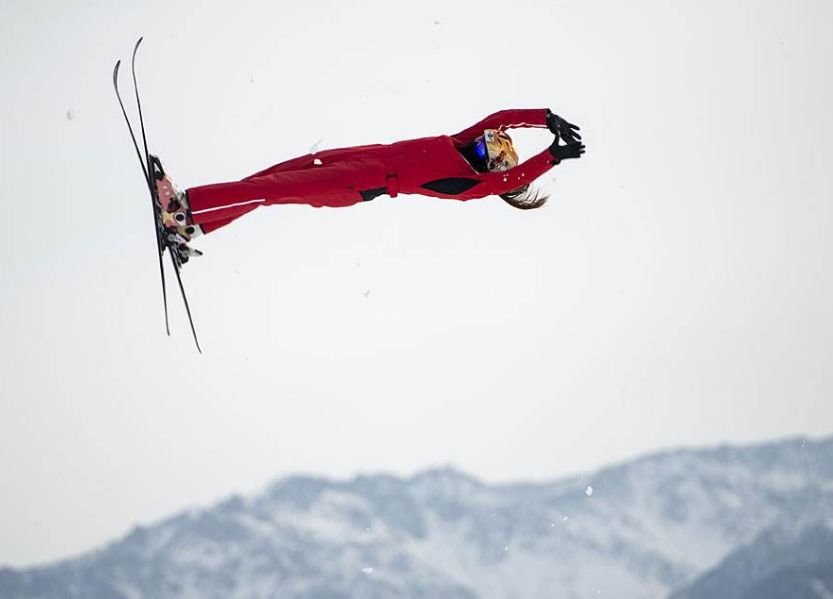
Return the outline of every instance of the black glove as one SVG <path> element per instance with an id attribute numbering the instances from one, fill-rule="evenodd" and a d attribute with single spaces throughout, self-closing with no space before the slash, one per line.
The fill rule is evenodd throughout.
<path id="1" fill-rule="evenodd" d="M 550 111 L 548 111 L 546 119 L 546 124 L 548 128 L 557 138 L 561 138 L 569 145 L 581 140 L 581 136 L 578 132 L 581 128 L 568 122 Z"/>
<path id="2" fill-rule="evenodd" d="M 549 150 L 555 160 L 554 162 L 557 163 L 564 159 L 571 159 L 578 158 L 585 152 L 585 146 L 580 142 L 569 143 L 562 146 L 558 144 L 558 138 L 549 146 Z"/>

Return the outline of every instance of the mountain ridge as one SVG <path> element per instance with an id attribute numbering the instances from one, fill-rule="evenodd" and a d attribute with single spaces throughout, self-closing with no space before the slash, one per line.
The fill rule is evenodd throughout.
<path id="1" fill-rule="evenodd" d="M 449 466 L 421 471 L 409 477 L 361 474 L 340 481 L 300 474 L 274 479 L 256 494 L 230 496 L 203 508 L 186 510 L 149 525 L 136 527 L 127 535 L 83 555 L 32 569 L 0 569 L 0 597 L 14 599 L 59 599 L 102 595 L 128 599 L 144 597 L 285 597 L 289 599 L 429 597 L 461 599 L 524 598 L 559 588 L 564 596 L 579 598 L 611 593 L 619 597 L 664 597 L 716 566 L 728 555 L 789 513 L 818 511 L 818 504 L 833 503 L 833 436 L 820 439 L 791 438 L 752 445 L 699 449 L 681 448 L 644 456 L 580 476 L 546 482 L 486 483 Z"/>

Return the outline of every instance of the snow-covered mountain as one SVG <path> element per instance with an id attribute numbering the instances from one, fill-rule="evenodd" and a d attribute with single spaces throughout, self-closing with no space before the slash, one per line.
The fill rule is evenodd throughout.
<path id="1" fill-rule="evenodd" d="M 796 599 L 803 596 L 809 599 L 833 599 L 833 519 L 826 519 L 805 525 L 793 520 L 786 520 L 768 529 L 748 545 L 742 547 L 731 554 L 716 567 L 700 577 L 686 588 L 674 593 L 670 599 L 710 599 L 717 597 L 724 599 Z M 827 509 L 833 514 L 833 503 Z"/>
<path id="2" fill-rule="evenodd" d="M 434 599 L 532 599 L 537 597 L 592 598 L 663 598 L 695 581 L 741 546 L 760 542 L 760 535 L 777 524 L 781 531 L 823 518 L 833 500 L 833 440 L 792 440 L 748 447 L 673 451 L 652 455 L 581 477 L 550 483 L 488 485 L 452 469 L 431 470 L 407 479 L 385 476 L 363 476 L 345 482 L 298 476 L 281 480 L 254 497 L 234 497 L 206 509 L 184 513 L 148 527 L 137 528 L 127 536 L 95 552 L 45 567 L 22 570 L 0 569 L 0 599 L 137 598 Z"/>

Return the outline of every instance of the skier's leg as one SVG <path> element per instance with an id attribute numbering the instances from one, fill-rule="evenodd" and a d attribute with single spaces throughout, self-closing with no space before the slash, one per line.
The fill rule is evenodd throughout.
<path id="1" fill-rule="evenodd" d="M 331 166 L 338 162 L 355 161 L 361 161 L 385 146 L 377 144 L 326 150 L 312 154 L 308 154 L 282 162 L 244 178 L 244 181 L 280 172 L 295 171 L 321 166 Z"/>
<path id="2" fill-rule="evenodd" d="M 309 154 L 282 162 L 244 178 L 244 180 L 248 180 L 275 173 L 305 169 L 314 166 L 314 157 L 310 154 Z"/>
<path id="3" fill-rule="evenodd" d="M 241 216 L 245 213 L 232 217 L 218 220 L 206 223 L 200 225 L 203 234 L 207 234 L 225 226 L 229 224 Z M 255 208 L 251 208 L 249 211 L 253 210 Z"/>
<path id="4" fill-rule="evenodd" d="M 206 225 L 221 222 L 226 224 L 250 212 L 262 204 L 262 202 L 244 202 L 239 204 L 208 210 L 194 214 L 193 209 L 189 209 L 189 221 L 200 226 L 203 233 L 208 232 Z M 192 188 L 188 190 L 189 194 L 194 192 L 197 188 Z M 208 228 L 214 230 L 219 227 L 214 226 Z M 190 194 L 189 197 L 189 208 L 191 205 Z"/>
<path id="5" fill-rule="evenodd" d="M 222 221 L 229 221 L 261 205 L 282 204 L 306 204 L 314 206 L 345 207 L 362 201 L 361 191 L 386 187 L 386 169 L 381 161 L 373 159 L 337 163 L 331 166 L 317 166 L 299 171 L 278 172 L 237 182 L 223 183 L 190 188 L 187 192 L 193 221 L 199 225 Z"/>
<path id="6" fill-rule="evenodd" d="M 248 204 L 234 209 L 222 210 L 222 216 L 216 216 L 220 213 L 211 212 L 204 215 L 204 219 L 200 222 L 199 226 L 201 234 L 206 234 L 225 226 L 257 208 L 260 204 Z M 209 218 L 212 220 L 207 220 Z"/>

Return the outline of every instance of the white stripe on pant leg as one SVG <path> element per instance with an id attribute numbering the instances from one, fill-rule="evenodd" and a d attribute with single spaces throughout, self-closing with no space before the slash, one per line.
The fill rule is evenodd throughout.
<path id="1" fill-rule="evenodd" d="M 202 214 L 214 211 L 237 207 L 244 206 L 255 203 L 264 203 L 267 199 L 257 199 L 248 201 L 233 203 L 229 204 L 196 211 L 192 210 L 191 212 L 193 215 Z"/>

